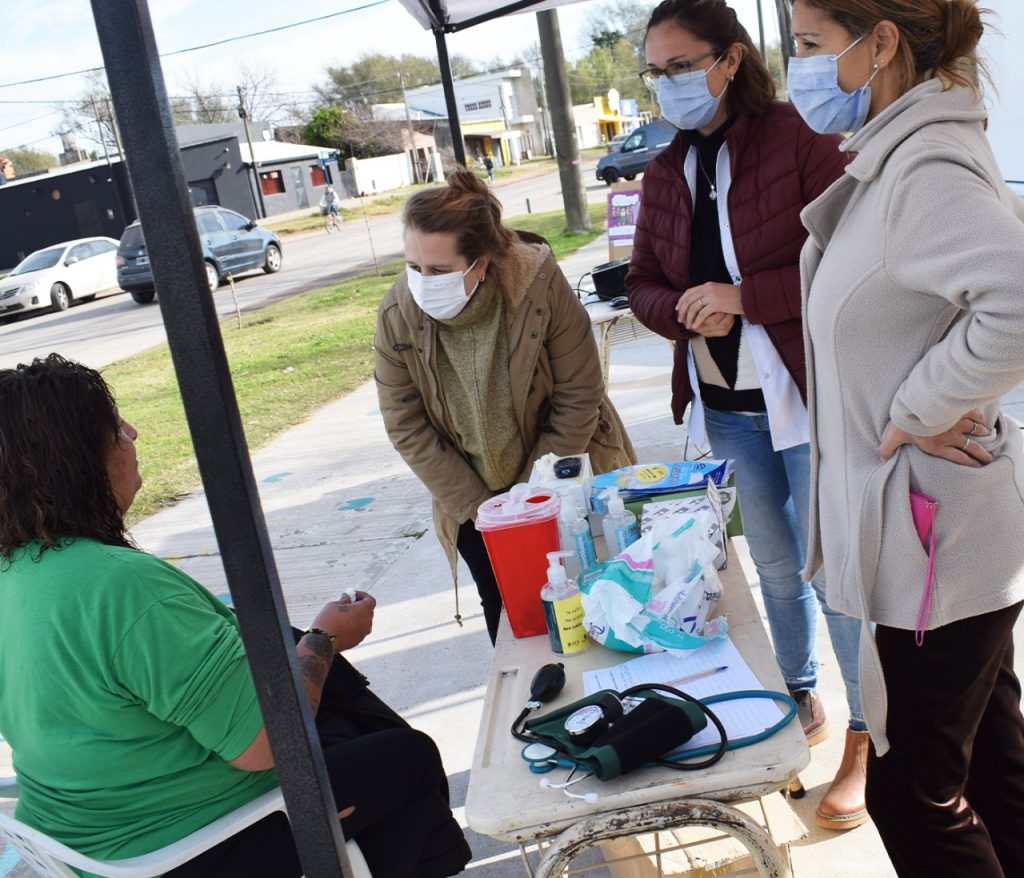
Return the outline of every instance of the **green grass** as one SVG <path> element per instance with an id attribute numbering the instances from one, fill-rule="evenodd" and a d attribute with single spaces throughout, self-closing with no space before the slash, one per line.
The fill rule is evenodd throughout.
<path id="1" fill-rule="evenodd" d="M 372 375 L 372 344 L 378 302 L 404 268 L 404 261 L 396 260 L 381 266 L 381 277 L 371 272 L 243 315 L 240 329 L 233 317 L 220 324 L 249 448 L 257 449 L 288 428 L 305 420 L 315 410 L 356 388 Z M 139 429 L 138 450 L 144 484 L 129 517 L 132 523 L 174 502 L 200 482 L 169 352 L 164 346 L 112 365 L 103 372 L 113 389 L 122 414 Z M 561 211 L 516 218 L 514 227 L 545 236 L 560 259 L 597 237 L 603 224 L 604 206 L 591 207 L 592 231 L 585 234 L 568 234 Z"/>
<path id="2" fill-rule="evenodd" d="M 385 195 L 366 196 L 358 207 L 340 207 L 343 222 L 363 222 L 364 216 L 371 217 L 394 214 L 401 208 L 408 196 L 418 190 L 436 185 L 437 184 L 414 184 L 390 191 Z M 301 231 L 324 228 L 324 217 L 320 213 L 318 208 L 313 208 L 308 215 L 260 224 L 265 228 L 282 236 Z M 557 163 L 552 159 L 546 157 L 525 162 L 518 166 L 494 169 L 498 179 L 513 179 L 528 171 L 530 176 L 558 168 Z M 475 167 L 473 169 L 481 179 L 486 179 L 486 172 Z"/>

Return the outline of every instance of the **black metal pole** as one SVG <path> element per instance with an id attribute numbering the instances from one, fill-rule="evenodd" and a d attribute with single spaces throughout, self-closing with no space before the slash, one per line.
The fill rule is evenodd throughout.
<path id="1" fill-rule="evenodd" d="M 120 120 L 132 182 L 148 248 L 173 361 L 226 574 L 233 597 L 301 863 L 307 878 L 352 878 L 313 719 L 299 673 L 286 610 L 252 470 L 215 309 L 206 282 L 199 243 L 146 0 L 90 0 L 115 108 Z"/>
<path id="2" fill-rule="evenodd" d="M 436 43 L 438 59 L 454 152 L 455 162 L 460 165 L 466 166 L 466 156 L 454 90 L 453 75 L 451 69 L 444 30 L 438 26 L 433 29 Z"/>

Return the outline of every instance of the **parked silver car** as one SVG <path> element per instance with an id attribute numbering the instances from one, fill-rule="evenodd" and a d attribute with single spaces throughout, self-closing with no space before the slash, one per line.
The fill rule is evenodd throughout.
<path id="1" fill-rule="evenodd" d="M 64 311 L 74 302 L 87 301 L 95 297 L 98 292 L 117 287 L 115 258 L 119 241 L 106 237 L 80 238 L 34 252 L 21 261 L 8 276 L 0 280 L 0 318 L 31 310 L 49 308 L 54 311 Z"/>

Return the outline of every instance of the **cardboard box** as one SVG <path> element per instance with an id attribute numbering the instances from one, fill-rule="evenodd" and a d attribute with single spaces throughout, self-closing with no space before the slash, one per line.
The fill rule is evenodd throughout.
<path id="1" fill-rule="evenodd" d="M 736 486 L 735 473 L 730 473 L 724 485 L 718 486 L 719 494 L 727 520 L 726 532 L 729 538 L 743 535 L 743 524 L 738 491 Z M 642 510 L 644 505 L 649 502 L 658 502 L 673 499 L 685 499 L 703 496 L 706 492 L 706 487 L 702 486 L 682 491 L 661 494 L 645 498 L 625 501 L 625 507 L 637 515 L 638 520 L 642 520 Z"/>

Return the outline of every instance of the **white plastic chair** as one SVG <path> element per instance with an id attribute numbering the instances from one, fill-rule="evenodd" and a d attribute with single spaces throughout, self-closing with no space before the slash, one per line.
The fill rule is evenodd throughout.
<path id="1" fill-rule="evenodd" d="M 154 878 L 190 860 L 251 824 L 277 811 L 286 811 L 281 790 L 276 788 L 178 841 L 148 854 L 120 860 L 98 860 L 79 853 L 12 817 L 0 814 L 0 836 L 21 854 L 24 860 L 43 878 L 78 878 L 69 865 L 108 878 Z M 356 841 L 349 840 L 346 847 L 354 878 L 373 878 Z M 0 798 L 16 798 L 20 792 L 15 778 L 0 778 Z"/>

